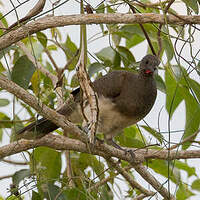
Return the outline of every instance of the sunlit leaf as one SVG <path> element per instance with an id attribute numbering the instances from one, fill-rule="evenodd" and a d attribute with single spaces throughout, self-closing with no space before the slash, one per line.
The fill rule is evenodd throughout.
<path id="1" fill-rule="evenodd" d="M 138 135 L 138 131 L 136 127 L 135 126 L 132 126 L 125 128 L 123 134 L 121 134 L 115 137 L 115 140 L 118 141 L 120 146 L 130 147 L 139 148 L 144 147 L 145 145 L 145 144 L 139 133 Z"/>
<path id="2" fill-rule="evenodd" d="M 176 198 L 179 200 L 184 200 L 188 199 L 195 194 L 193 193 L 189 190 L 189 189 L 187 184 L 184 184 L 180 182 L 179 185 L 179 187 L 176 194 Z"/>
<path id="3" fill-rule="evenodd" d="M 200 191 L 200 179 L 197 179 L 193 181 L 191 188 L 194 190 Z"/>
<path id="4" fill-rule="evenodd" d="M 144 37 L 143 37 L 139 35 L 133 35 L 131 38 L 127 39 L 126 40 L 126 47 L 129 48 L 136 46 L 138 44 L 139 44 L 145 40 Z"/>
<path id="5" fill-rule="evenodd" d="M 41 89 L 39 84 L 40 78 L 40 73 L 37 69 L 33 74 L 31 79 L 32 89 L 33 87 L 33 91 L 37 96 L 39 93 L 40 89 Z"/>
<path id="6" fill-rule="evenodd" d="M 1 99 L 0 97 L 0 107 L 2 107 L 6 106 L 10 103 L 8 99 Z"/>
<path id="7" fill-rule="evenodd" d="M 0 113 L 0 128 L 11 128 L 12 126 L 12 124 L 10 122 L 10 118 L 5 114 L 1 112 Z"/>
<path id="8" fill-rule="evenodd" d="M 5 71 L 5 69 L 1 62 L 0 63 L 0 73 Z"/>
<path id="9" fill-rule="evenodd" d="M 186 162 L 178 161 L 180 160 L 175 160 L 174 165 L 176 168 L 183 170 L 186 172 L 187 172 L 187 173 L 189 177 L 193 175 L 197 176 L 195 169 L 195 167 L 193 167 L 189 166 Z"/>
<path id="10" fill-rule="evenodd" d="M 152 168 L 155 172 L 162 175 L 167 178 L 169 178 L 168 175 L 169 177 L 169 173 L 170 175 L 170 180 L 174 182 L 175 183 L 177 183 L 177 177 L 179 182 L 180 172 L 179 175 L 175 174 L 176 173 L 178 172 L 175 172 L 174 167 L 172 172 L 171 168 L 169 172 L 167 172 L 169 171 L 165 169 L 168 169 L 168 162 L 165 160 L 159 160 L 153 159 L 155 160 L 149 160 L 147 164 L 148 164 L 148 167 Z"/>
<path id="11" fill-rule="evenodd" d="M 41 32 L 37 32 L 36 34 L 38 39 L 45 49 L 47 46 L 47 36 L 45 34 Z"/>

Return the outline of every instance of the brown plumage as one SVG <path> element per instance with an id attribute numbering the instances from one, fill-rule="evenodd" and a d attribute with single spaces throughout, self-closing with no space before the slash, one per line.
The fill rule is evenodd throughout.
<path id="1" fill-rule="evenodd" d="M 157 93 L 156 84 L 153 74 L 160 62 L 156 56 L 150 55 L 146 55 L 142 60 L 140 64 L 140 69 L 138 74 L 130 72 L 124 71 L 113 71 L 102 77 L 98 79 L 93 82 L 94 90 L 98 93 L 99 118 L 97 132 L 102 132 L 107 142 L 113 144 L 112 140 L 113 136 L 122 131 L 126 127 L 136 123 L 145 117 L 149 112 L 154 104 L 156 97 Z M 83 118 L 82 116 L 80 104 L 80 89 L 77 89 L 71 93 L 73 97 L 68 99 L 64 105 L 58 110 L 59 113 L 65 115 L 71 122 L 76 123 L 81 123 Z M 36 137 L 40 137 L 58 128 L 57 126 L 50 121 L 43 118 L 36 122 L 31 124 L 18 132 L 17 134 L 19 138 L 20 137 L 29 138 L 34 136 L 30 133 L 34 131 L 36 132 Z"/>

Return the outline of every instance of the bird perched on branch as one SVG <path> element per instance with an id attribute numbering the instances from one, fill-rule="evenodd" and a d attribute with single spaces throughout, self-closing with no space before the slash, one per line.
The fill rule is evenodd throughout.
<path id="1" fill-rule="evenodd" d="M 108 144 L 110 144 L 118 148 L 121 148 L 113 140 L 114 136 L 119 133 L 125 128 L 136 123 L 145 117 L 150 111 L 154 104 L 157 95 L 156 82 L 154 78 L 154 73 L 160 63 L 159 59 L 153 55 L 146 55 L 141 61 L 139 71 L 137 74 L 126 71 L 113 71 L 93 82 L 93 87 L 98 96 L 99 118 L 97 128 L 97 132 L 103 133 L 104 137 Z M 67 117 L 70 122 L 77 123 L 81 123 L 83 119 L 82 109 L 81 108 L 82 96 L 80 93 L 80 89 L 78 88 L 71 93 L 72 97 L 68 99 L 65 103 L 57 112 Z M 33 131 L 35 134 L 35 138 L 41 137 L 57 129 L 59 127 L 52 122 L 44 118 L 39 120 L 18 131 L 17 137 L 29 138 L 33 137 Z"/>

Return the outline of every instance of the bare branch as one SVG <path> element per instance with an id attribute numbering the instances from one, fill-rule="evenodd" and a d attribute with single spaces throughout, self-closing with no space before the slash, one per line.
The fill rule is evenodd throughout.
<path id="1" fill-rule="evenodd" d="M 57 113 L 57 112 L 49 108 L 45 105 L 44 105 L 40 102 L 38 102 L 36 98 L 25 90 L 13 82 L 9 80 L 5 77 L 1 75 L 0 76 L 0 86 L 1 88 L 6 90 L 22 100 L 33 108 L 40 114 L 46 118 L 50 120 L 60 127 L 69 132 L 75 134 L 75 136 L 80 138 L 82 141 L 86 141 L 86 138 L 84 132 L 81 131 L 77 126 L 70 122 L 66 120 L 66 117 Z"/>
<path id="2" fill-rule="evenodd" d="M 3 159 L 2 161 L 9 164 L 18 165 L 28 165 L 28 162 L 21 162 L 10 160 Z"/>
<path id="3" fill-rule="evenodd" d="M 26 140 L 22 139 L 16 142 L 11 143 L 7 145 L 0 147 L 0 159 L 20 152 L 40 146 L 46 146 L 58 150 L 72 150 L 85 153 L 91 153 L 91 149 L 88 149 L 86 144 L 78 140 L 68 138 L 64 136 L 58 135 L 49 134 L 40 139 L 32 140 Z M 134 164 L 143 163 L 145 159 L 162 159 L 166 160 L 167 159 L 172 160 L 177 159 L 200 158 L 200 150 L 189 150 L 185 151 L 183 150 L 179 151 L 175 150 L 168 152 L 168 150 L 159 150 L 161 151 L 151 149 L 147 151 L 145 150 L 139 150 L 134 152 L 135 156 Z M 106 158 L 109 156 L 112 157 L 116 157 L 123 160 L 133 164 L 133 160 L 130 154 L 125 154 L 124 151 L 115 148 L 109 145 L 105 144 L 99 144 L 97 141 L 92 150 L 92 154 L 102 156 Z"/>
<path id="4" fill-rule="evenodd" d="M 22 26 L 15 30 L 9 32 L 1 36 L 0 45 L 0 50 L 1 50 L 22 39 L 27 37 L 27 36 L 32 34 L 49 28 L 66 26 L 70 25 L 91 24 L 117 24 L 122 23 L 120 24 L 149 23 L 154 23 L 165 24 L 165 23 L 177 25 L 192 24 L 200 24 L 200 16 L 198 15 L 191 16 L 183 15 L 176 16 L 170 15 L 165 16 L 161 14 L 148 13 L 138 14 L 122 14 L 117 13 L 113 14 L 90 14 L 84 15 L 84 14 L 60 16 L 47 16 L 39 19 L 35 21 Z"/>
<path id="5" fill-rule="evenodd" d="M 21 19 L 10 26 L 9 29 L 10 29 L 21 23 L 26 21 L 35 16 L 41 12 L 42 12 L 43 9 L 46 2 L 46 0 L 38 0 L 37 4 L 30 10 L 26 16 Z"/>
<path id="6" fill-rule="evenodd" d="M 5 179 L 10 178 L 14 175 L 12 174 L 10 175 L 1 176 L 0 179 L 1 180 Z"/>
<path id="7" fill-rule="evenodd" d="M 167 189 L 159 182 L 157 180 L 150 172 L 148 172 L 146 168 L 141 164 L 134 166 L 135 169 L 144 179 L 145 180 L 157 191 L 166 199 L 175 200 L 175 197 L 167 191 Z"/>
<path id="8" fill-rule="evenodd" d="M 124 170 L 119 164 L 120 163 L 115 162 L 112 158 L 110 158 L 106 160 L 111 164 L 111 166 L 114 168 L 127 180 L 133 189 L 136 188 L 143 193 L 148 196 L 152 196 L 156 193 L 155 192 L 149 191 L 147 190 L 139 184 L 133 179 L 134 178 L 130 176 L 129 173 Z"/>

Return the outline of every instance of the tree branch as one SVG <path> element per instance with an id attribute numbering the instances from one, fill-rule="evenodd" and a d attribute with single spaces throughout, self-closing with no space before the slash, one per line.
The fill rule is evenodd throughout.
<path id="1" fill-rule="evenodd" d="M 0 147 L 0 159 L 4 158 L 4 157 L 8 156 L 28 150 L 36 147 L 43 146 L 49 147 L 58 150 L 72 150 L 85 153 L 93 153 L 91 154 L 102 156 L 107 158 L 108 156 L 112 157 L 116 157 L 130 163 L 134 162 L 130 154 L 125 154 L 124 151 L 115 148 L 109 145 L 105 144 L 99 144 L 97 141 L 92 150 L 87 148 L 87 145 L 80 141 L 75 139 L 68 138 L 64 136 L 58 135 L 49 134 L 39 139 L 31 140 L 26 140 L 22 139 L 4 146 Z M 180 159 L 188 159 L 200 158 L 200 150 L 186 150 L 188 151 L 183 150 L 179 151 L 175 150 L 168 152 L 168 150 L 154 150 L 152 149 L 147 151 L 142 149 L 143 150 L 138 150 L 134 152 L 135 156 L 134 164 L 143 163 L 145 159 L 159 159 L 166 160 L 169 156 L 169 160 Z M 135 148 L 131 150 L 136 150 Z"/>
<path id="2" fill-rule="evenodd" d="M 119 24 L 117 23 L 126 24 L 142 23 L 140 24 L 149 23 L 154 23 L 165 24 L 165 23 L 177 25 L 192 24 L 200 24 L 200 16 L 198 15 L 191 16 L 183 15 L 176 16 L 170 15 L 165 16 L 161 14 L 148 13 L 138 14 L 122 14 L 118 13 L 116 14 L 86 14 L 88 15 L 80 14 L 75 15 L 55 16 L 47 16 L 39 19 L 35 21 L 22 26 L 15 30 L 8 32 L 1 36 L 0 45 L 0 50 L 4 49 L 12 44 L 17 42 L 31 34 L 50 28 L 66 26 L 70 25 L 91 24 Z"/>
<path id="3" fill-rule="evenodd" d="M 111 165 L 114 168 L 118 171 L 118 173 L 122 175 L 129 183 L 133 189 L 136 188 L 144 194 L 148 196 L 152 196 L 156 193 L 155 192 L 149 191 L 147 190 L 135 181 L 132 176 L 130 176 L 128 172 L 126 172 L 124 168 L 123 168 L 116 162 L 111 158 L 107 159 L 107 160 Z"/>
<path id="4" fill-rule="evenodd" d="M 148 172 L 146 168 L 141 164 L 134 166 L 135 169 L 143 178 L 145 180 L 157 191 L 166 199 L 175 200 L 175 197 L 167 191 L 167 189 L 158 181 L 157 180 L 150 172 Z"/>
<path id="5" fill-rule="evenodd" d="M 37 101 L 36 97 L 30 94 L 25 90 L 13 82 L 9 80 L 4 76 L 0 75 L 0 87 L 15 95 L 15 96 L 19 98 L 33 108 L 40 114 L 44 117 L 50 120 L 60 127 L 67 131 L 68 132 L 73 133 L 75 137 L 77 137 L 82 141 L 86 142 L 87 140 L 84 132 L 80 130 L 77 126 L 70 122 L 69 122 L 65 116 L 61 115 L 55 111 L 44 105 L 40 102 Z"/>

